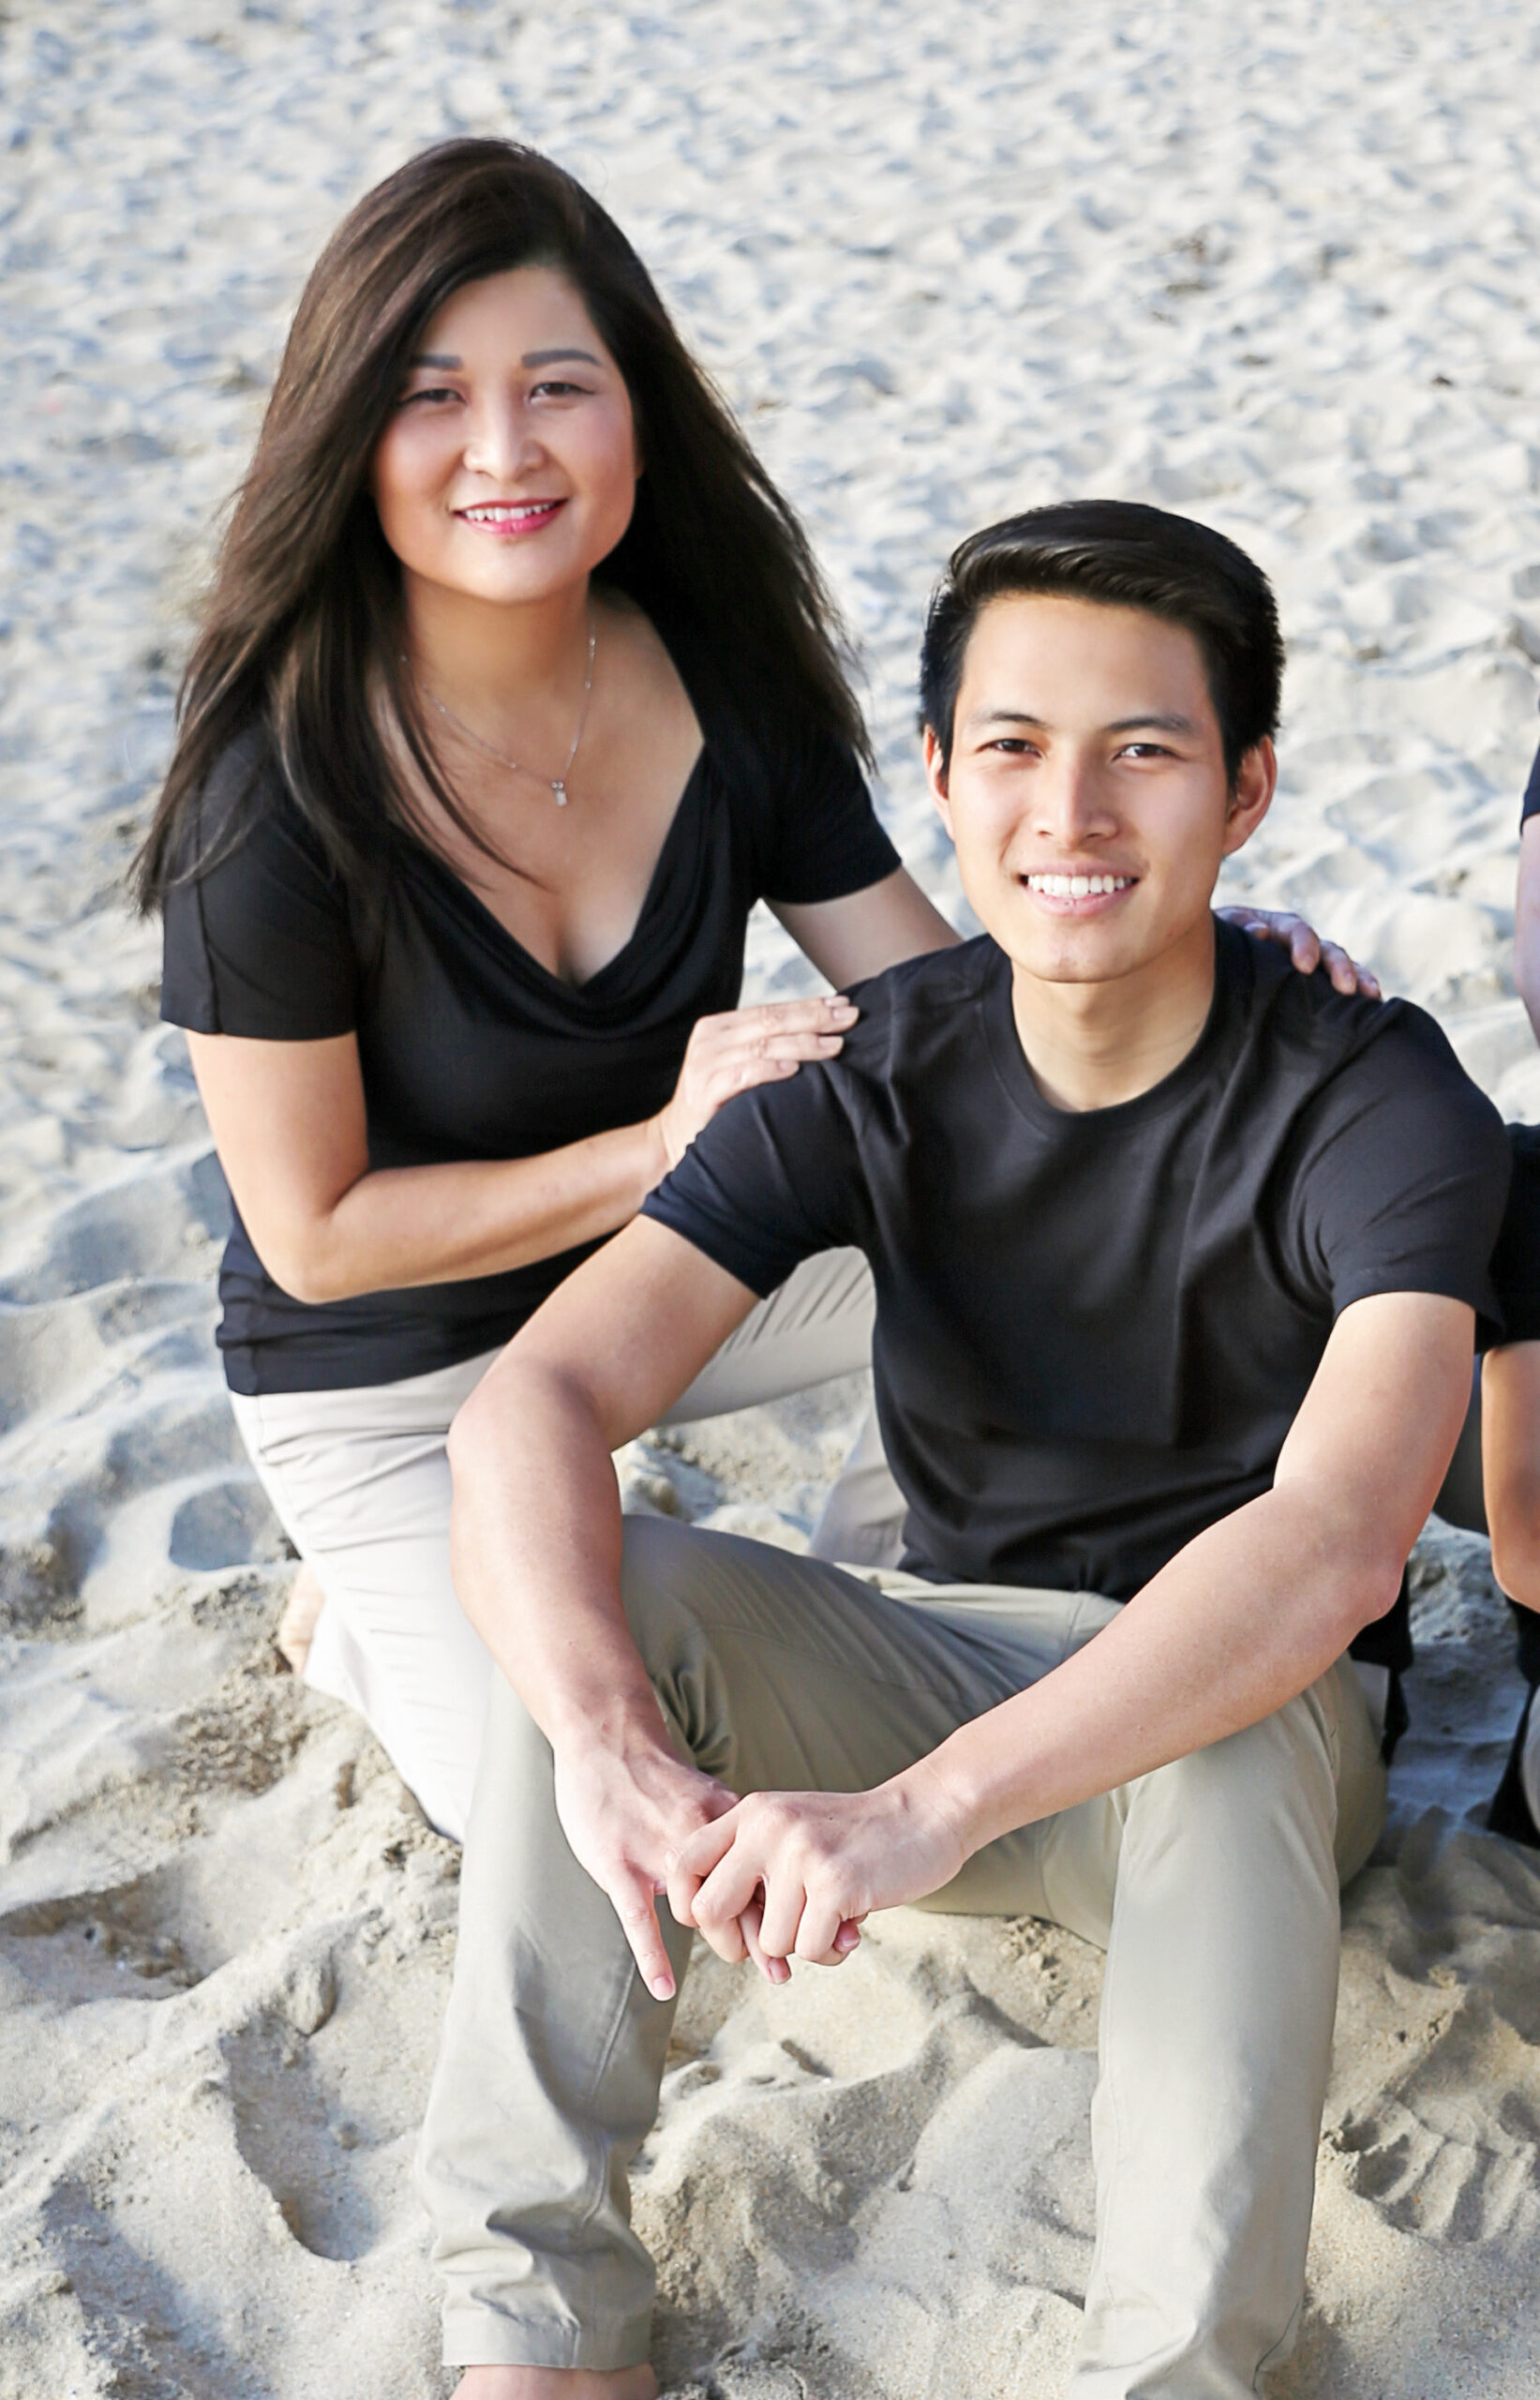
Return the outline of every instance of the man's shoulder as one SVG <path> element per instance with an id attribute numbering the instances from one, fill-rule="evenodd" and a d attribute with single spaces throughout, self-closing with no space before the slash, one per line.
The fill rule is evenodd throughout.
<path id="1" fill-rule="evenodd" d="M 980 936 L 947 949 L 920 954 L 851 986 L 849 996 L 861 1012 L 858 1023 L 846 1039 L 842 1062 L 860 1070 L 874 1069 L 913 1050 L 929 1051 L 937 1037 L 965 1035 L 972 1012 L 1009 967 L 990 937 Z"/>
<path id="2" fill-rule="evenodd" d="M 1398 1081 L 1444 1088 L 1452 1094 L 1465 1094 L 1496 1122 L 1496 1113 L 1464 1069 L 1436 1018 L 1413 1002 L 1398 997 L 1378 999 L 1337 991 L 1323 968 L 1302 975 L 1278 946 L 1262 944 L 1228 927 L 1220 929 L 1248 954 L 1230 961 L 1230 979 L 1263 1058 L 1314 1084 Z"/>

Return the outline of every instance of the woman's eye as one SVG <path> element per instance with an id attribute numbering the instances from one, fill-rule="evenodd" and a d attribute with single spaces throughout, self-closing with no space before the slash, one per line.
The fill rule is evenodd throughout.
<path id="1" fill-rule="evenodd" d="M 459 395 L 451 387 L 426 387 L 404 395 L 400 405 L 405 407 L 422 403 L 439 403 L 456 399 Z"/>
<path id="2" fill-rule="evenodd" d="M 531 388 L 531 398 L 544 395 L 563 398 L 582 395 L 587 388 L 576 383 L 559 380 L 544 380 Z"/>

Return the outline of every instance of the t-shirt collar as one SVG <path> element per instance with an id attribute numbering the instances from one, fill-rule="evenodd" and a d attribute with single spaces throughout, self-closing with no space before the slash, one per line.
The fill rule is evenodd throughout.
<path id="1" fill-rule="evenodd" d="M 1196 1042 L 1172 1071 L 1145 1091 L 1126 1102 L 1089 1111 L 1061 1110 L 1044 1098 L 1033 1078 L 1023 1051 L 1013 1014 L 1011 964 L 1006 953 L 986 935 L 992 962 L 979 994 L 984 1031 L 994 1071 L 1011 1105 L 1036 1128 L 1063 1137 L 1071 1128 L 1124 1130 L 1183 1105 L 1197 1088 L 1211 1080 L 1218 1062 L 1229 1050 L 1256 972 L 1248 938 L 1220 920 L 1216 922 L 1215 986 L 1207 1017 Z"/>

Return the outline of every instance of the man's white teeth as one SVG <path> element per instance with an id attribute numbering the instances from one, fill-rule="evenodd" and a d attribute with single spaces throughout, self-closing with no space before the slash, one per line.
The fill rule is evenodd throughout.
<path id="1" fill-rule="evenodd" d="M 1026 878 L 1029 890 L 1054 897 L 1103 896 L 1127 888 L 1134 878 L 1107 874 L 1075 875 L 1033 874 Z"/>

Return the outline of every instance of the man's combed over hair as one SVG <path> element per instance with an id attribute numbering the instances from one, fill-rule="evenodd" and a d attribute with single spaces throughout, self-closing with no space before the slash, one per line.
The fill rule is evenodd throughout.
<path id="1" fill-rule="evenodd" d="M 1030 510 L 976 532 L 958 546 L 930 606 L 920 657 L 921 725 L 933 729 L 949 759 L 964 654 L 976 618 L 987 602 L 1005 595 L 1052 594 L 1141 610 L 1187 628 L 1200 647 L 1232 783 L 1247 752 L 1278 728 L 1284 652 L 1274 596 L 1266 576 L 1235 544 L 1209 527 L 1146 504 L 1107 500 L 1080 500 Z"/>

